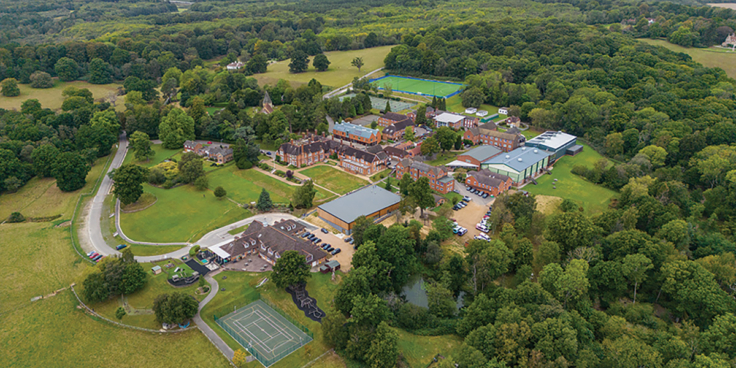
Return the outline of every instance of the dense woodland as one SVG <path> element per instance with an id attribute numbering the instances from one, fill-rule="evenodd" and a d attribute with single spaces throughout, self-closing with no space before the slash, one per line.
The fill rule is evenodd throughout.
<path id="1" fill-rule="evenodd" d="M 461 16 L 439 25 L 429 19 L 408 19 L 407 13 L 467 6 L 467 2 L 371 2 L 317 1 L 306 12 L 302 3 L 196 2 L 186 12 L 176 12 L 170 3 L 126 1 L 0 2 L 0 77 L 3 94 L 13 95 L 19 83 L 43 89 L 52 77 L 98 83 L 122 82 L 121 95 L 94 101 L 89 90 L 69 88 L 60 111 L 52 111 L 36 100 L 27 100 L 20 111 L 0 111 L 0 192 L 17 190 L 33 177 L 56 177 L 60 189 L 71 192 L 81 187 L 93 161 L 108 154 L 121 131 L 149 150 L 148 138 L 160 138 L 167 148 L 179 148 L 185 139 L 204 138 L 235 143 L 238 168 L 250 168 L 258 158 L 257 142 L 275 146 L 305 131 L 327 131 L 326 115 L 339 119 L 365 114 L 372 108 L 366 93 L 344 100 L 321 98 L 329 88 L 314 80 L 295 89 L 285 80 L 262 86 L 251 75 L 267 71 L 268 61 L 319 55 L 325 51 L 396 45 L 385 59 L 385 67 L 394 73 L 466 81 L 462 104 L 510 106 L 510 113 L 539 129 L 563 130 L 581 137 L 607 157 L 591 167 L 579 166 L 572 171 L 591 182 L 619 192 L 606 211 L 592 215 L 567 199 L 554 214 L 541 214 L 533 196 L 516 195 L 498 198 L 492 212 L 493 242 L 472 241 L 459 251 L 448 248 L 453 226 L 443 215 L 434 220 L 428 235 L 422 235 L 423 224 L 414 221 L 387 228 L 361 220 L 355 230 L 356 251 L 351 272 L 344 276 L 334 300 L 335 310 L 324 321 L 322 331 L 343 358 L 358 366 L 391 367 L 399 360 L 394 326 L 421 335 L 457 334 L 464 339 L 462 349 L 439 363 L 442 368 L 456 362 L 462 367 L 732 367 L 736 362 L 736 244 L 736 82 L 721 70 L 702 67 L 687 56 L 637 42 L 634 37 L 664 37 L 685 46 L 715 45 L 736 27 L 735 11 L 674 3 L 608 2 L 532 2 L 527 15 L 517 17 L 511 4 L 504 19 L 463 21 Z M 398 295 L 413 273 L 423 275 L 429 299 L 428 310 L 407 303 Z M 401 181 L 402 209 L 412 209 L 428 200 L 427 181 Z M 266 91 L 279 108 L 270 116 L 257 112 Z M 438 149 L 451 149 L 454 135 L 446 129 L 437 132 Z M 398 18 L 403 20 L 381 31 L 364 32 L 364 26 Z M 239 58 L 247 66 L 239 72 L 226 72 L 220 67 Z M 462 293 L 464 307 L 458 311 L 454 300 Z M 355 90 L 371 89 L 357 82 Z M 170 180 L 161 172 L 161 185 Z M 222 56 L 214 66 L 206 62 Z"/>

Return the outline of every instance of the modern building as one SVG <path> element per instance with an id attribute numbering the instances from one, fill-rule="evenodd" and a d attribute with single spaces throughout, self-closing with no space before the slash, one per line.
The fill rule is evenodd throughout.
<path id="1" fill-rule="evenodd" d="M 282 256 L 285 251 L 296 251 L 305 257 L 305 261 L 313 267 L 327 260 L 328 253 L 309 242 L 299 236 L 306 228 L 295 220 L 281 220 L 270 226 L 254 220 L 244 232 L 231 241 L 215 245 L 209 248 L 215 256 L 215 261 L 220 264 L 237 261 L 249 255 L 256 255 L 272 265 Z"/>
<path id="2" fill-rule="evenodd" d="M 502 174 L 510 177 L 515 184 L 521 184 L 542 173 L 549 165 L 549 160 L 553 153 L 530 147 L 522 147 L 509 152 L 494 157 L 481 163 L 481 168 L 489 170 L 490 172 Z"/>
<path id="3" fill-rule="evenodd" d="M 401 114 L 392 112 L 387 112 L 381 116 L 377 121 L 378 126 L 386 127 L 407 120 L 414 122 L 412 118 L 406 115 Z"/>
<path id="4" fill-rule="evenodd" d="M 552 152 L 552 156 L 550 157 L 550 161 L 553 162 L 568 153 L 575 154 L 581 150 L 582 150 L 582 146 L 577 146 L 576 141 L 577 137 L 560 131 L 548 131 L 538 136 L 528 140 L 525 144 L 526 147 L 533 147 L 538 149 Z"/>
<path id="5" fill-rule="evenodd" d="M 433 118 L 437 127 L 448 126 L 456 130 L 462 128 L 469 129 L 475 127 L 477 127 L 479 123 L 479 119 L 475 117 L 471 117 L 453 113 L 446 112 L 442 112 Z"/>
<path id="6" fill-rule="evenodd" d="M 377 130 L 350 123 L 343 122 L 334 125 L 333 134 L 336 138 L 368 145 L 373 145 L 378 144 L 381 140 L 381 132 Z"/>
<path id="7" fill-rule="evenodd" d="M 496 196 L 508 190 L 513 185 L 513 180 L 508 176 L 498 173 L 494 173 L 485 169 L 478 171 L 472 171 L 468 172 L 468 176 L 466 177 L 465 184 L 471 187 L 494 196 Z"/>
<path id="8" fill-rule="evenodd" d="M 422 177 L 427 177 L 429 180 L 430 187 L 434 190 L 441 193 L 448 193 L 454 190 L 454 179 L 448 175 L 450 170 L 444 167 L 437 167 L 421 162 L 408 159 L 404 159 L 395 165 L 395 177 L 400 180 L 406 172 L 408 173 L 414 181 Z"/>
<path id="9" fill-rule="evenodd" d="M 492 145 L 481 145 L 469 151 L 457 156 L 456 160 L 444 165 L 450 167 L 460 167 L 480 169 L 481 163 L 502 153 L 500 149 Z"/>
<path id="10" fill-rule="evenodd" d="M 498 109 L 498 114 L 507 115 L 508 115 L 508 107 L 502 107 Z"/>
<path id="11" fill-rule="evenodd" d="M 319 217 L 343 233 L 350 234 L 357 218 L 363 216 L 370 218 L 379 218 L 386 215 L 399 208 L 401 197 L 376 185 L 372 185 L 341 197 L 318 207 Z"/>
<path id="12" fill-rule="evenodd" d="M 407 127 L 413 131 L 415 124 L 411 119 L 407 118 L 407 119 L 395 123 L 388 126 L 382 131 L 382 135 L 383 139 L 399 140 L 403 138 Z"/>

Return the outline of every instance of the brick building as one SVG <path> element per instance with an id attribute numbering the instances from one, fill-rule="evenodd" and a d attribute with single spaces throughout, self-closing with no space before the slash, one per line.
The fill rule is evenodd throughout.
<path id="1" fill-rule="evenodd" d="M 369 176 L 374 174 L 384 169 L 388 161 L 388 156 L 382 152 L 375 154 L 344 145 L 336 152 L 340 161 L 338 165 L 345 170 L 352 173 Z"/>
<path id="2" fill-rule="evenodd" d="M 414 122 L 407 118 L 407 119 L 401 121 L 388 126 L 383 130 L 382 135 L 383 139 L 399 140 L 403 138 L 407 127 L 413 130 L 415 126 Z"/>
<path id="3" fill-rule="evenodd" d="M 306 139 L 285 143 L 280 146 L 276 154 L 283 162 L 299 167 L 306 165 L 308 166 L 316 163 L 325 161 L 342 146 L 338 141 L 321 139 L 317 140 L 313 139 Z"/>
<path id="4" fill-rule="evenodd" d="M 333 134 L 336 138 L 363 144 L 368 145 L 373 145 L 378 144 L 381 140 L 381 132 L 375 129 L 372 129 L 349 123 L 343 122 L 334 125 Z"/>
<path id="5" fill-rule="evenodd" d="M 213 246 L 209 248 L 215 255 L 215 261 L 220 264 L 237 261 L 248 255 L 256 254 L 273 266 L 285 251 L 293 250 L 304 256 L 306 263 L 315 266 L 326 261 L 329 254 L 299 236 L 306 228 L 295 220 L 281 220 L 270 226 L 265 225 L 259 221 L 253 221 L 244 232 L 231 241 Z"/>
<path id="6" fill-rule="evenodd" d="M 414 181 L 422 177 L 427 177 L 431 188 L 441 193 L 447 193 L 454 190 L 454 179 L 448 175 L 449 169 L 442 167 L 437 167 L 409 159 L 403 159 L 395 166 L 395 177 L 400 180 L 406 172 L 408 173 Z"/>
<path id="7" fill-rule="evenodd" d="M 496 196 L 508 190 L 513 183 L 513 180 L 508 176 L 498 173 L 494 173 L 488 170 L 481 170 L 479 171 L 472 171 L 468 172 L 468 176 L 466 177 L 465 184 L 471 187 L 489 194 L 490 195 Z"/>
<path id="8" fill-rule="evenodd" d="M 463 138 L 471 141 L 475 144 L 479 144 L 492 145 L 497 147 L 503 151 L 508 152 L 520 147 L 522 142 L 524 142 L 523 135 L 519 134 L 497 131 L 496 123 L 490 122 L 480 126 L 466 130 L 464 134 Z"/>
<path id="9" fill-rule="evenodd" d="M 184 152 L 193 152 L 202 157 L 219 164 L 227 163 L 233 159 L 233 149 L 229 145 L 223 144 L 204 145 L 194 141 L 185 141 L 184 146 Z"/>
<path id="10" fill-rule="evenodd" d="M 500 149 L 491 145 L 483 145 L 457 156 L 456 160 L 446 165 L 452 167 L 471 167 L 476 169 L 480 169 L 481 163 L 502 153 Z"/>
<path id="11" fill-rule="evenodd" d="M 387 112 L 377 119 L 377 124 L 382 127 L 386 127 L 406 120 L 413 121 L 409 116 L 397 113 L 391 112 Z"/>

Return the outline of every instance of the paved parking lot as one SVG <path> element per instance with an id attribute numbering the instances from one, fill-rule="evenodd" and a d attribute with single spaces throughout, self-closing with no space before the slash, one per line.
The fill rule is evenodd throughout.
<path id="1" fill-rule="evenodd" d="M 489 206 L 479 203 L 474 199 L 469 202 L 467 207 L 461 209 L 453 213 L 453 218 L 457 220 L 458 224 L 468 229 L 468 232 L 460 238 L 460 244 L 473 239 L 473 237 L 481 233 L 481 232 L 474 227 L 478 224 L 487 211 Z"/>
<path id="2" fill-rule="evenodd" d="M 352 257 L 354 252 L 353 246 L 348 243 L 344 242 L 344 238 L 348 238 L 342 234 L 335 234 L 331 233 L 325 234 L 318 229 L 312 232 L 314 234 L 321 239 L 320 245 L 325 242 L 329 244 L 334 248 L 340 248 L 341 252 L 336 255 L 329 255 L 328 260 L 336 260 L 340 263 L 342 271 L 349 271 L 351 268 Z"/>
<path id="3" fill-rule="evenodd" d="M 467 196 L 471 198 L 473 202 L 476 202 L 483 206 L 487 207 L 495 202 L 495 198 L 488 197 L 484 199 L 480 196 L 476 194 L 471 193 L 466 189 L 466 185 L 458 183 L 455 183 L 455 189 L 463 196 Z"/>

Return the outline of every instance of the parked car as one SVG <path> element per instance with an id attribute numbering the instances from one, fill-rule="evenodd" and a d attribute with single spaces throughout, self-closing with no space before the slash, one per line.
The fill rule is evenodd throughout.
<path id="1" fill-rule="evenodd" d="M 329 232 L 327 229 L 323 228 L 322 227 L 321 231 L 326 234 L 330 233 Z"/>
<path id="2" fill-rule="evenodd" d="M 103 256 L 98 254 L 98 255 L 91 259 L 94 260 L 92 261 L 98 262 Z"/>
<path id="3" fill-rule="evenodd" d="M 343 240 L 346 242 L 350 242 L 352 239 L 352 237 L 348 237 Z"/>
<path id="4" fill-rule="evenodd" d="M 354 239 L 351 238 L 349 242 L 349 244 L 354 244 Z"/>
<path id="5" fill-rule="evenodd" d="M 463 199 L 463 201 L 467 202 L 473 200 L 468 196 L 464 196 Z"/>
<path id="6" fill-rule="evenodd" d="M 470 191 L 472 188 L 470 186 L 466 186 L 466 190 Z"/>
<path id="7" fill-rule="evenodd" d="M 93 253 L 96 253 L 93 251 L 91 251 L 86 254 L 88 255 L 86 256 L 91 257 Z"/>
<path id="8" fill-rule="evenodd" d="M 124 244 L 119 244 L 121 245 L 116 246 L 116 250 L 120 250 L 125 248 L 128 246 Z"/>
<path id="9" fill-rule="evenodd" d="M 266 152 L 266 154 L 270 156 L 271 155 L 273 154 L 270 152 Z"/>
<path id="10" fill-rule="evenodd" d="M 91 252 L 93 253 L 89 256 L 87 256 L 91 259 L 93 259 L 100 254 L 96 253 L 98 252 Z"/>
<path id="11" fill-rule="evenodd" d="M 207 144 L 212 144 L 212 141 L 208 141 Z"/>
<path id="12" fill-rule="evenodd" d="M 483 193 L 482 196 L 483 199 L 488 198 L 489 194 L 487 193 Z"/>
<path id="13" fill-rule="evenodd" d="M 457 235 L 460 236 L 462 236 L 466 234 L 468 230 L 463 228 L 459 231 L 458 231 Z"/>
<path id="14" fill-rule="evenodd" d="M 328 246 L 325 250 L 328 252 L 330 252 L 336 248 L 331 247 L 333 246 Z"/>
<path id="15" fill-rule="evenodd" d="M 452 191 L 459 194 L 460 193 L 458 189 L 455 189 Z"/>
<path id="16" fill-rule="evenodd" d="M 314 237 L 316 238 L 313 240 L 313 242 L 318 244 L 319 243 L 321 242 L 321 239 L 319 238 Z"/>
<path id="17" fill-rule="evenodd" d="M 332 252 L 331 250 L 331 254 L 334 255 L 335 255 L 341 252 L 341 249 L 339 248 L 335 248 Z"/>
<path id="18" fill-rule="evenodd" d="M 327 249 L 328 246 L 329 248 L 329 244 L 327 243 L 325 243 L 321 245 L 322 250 L 323 249 Z"/>

